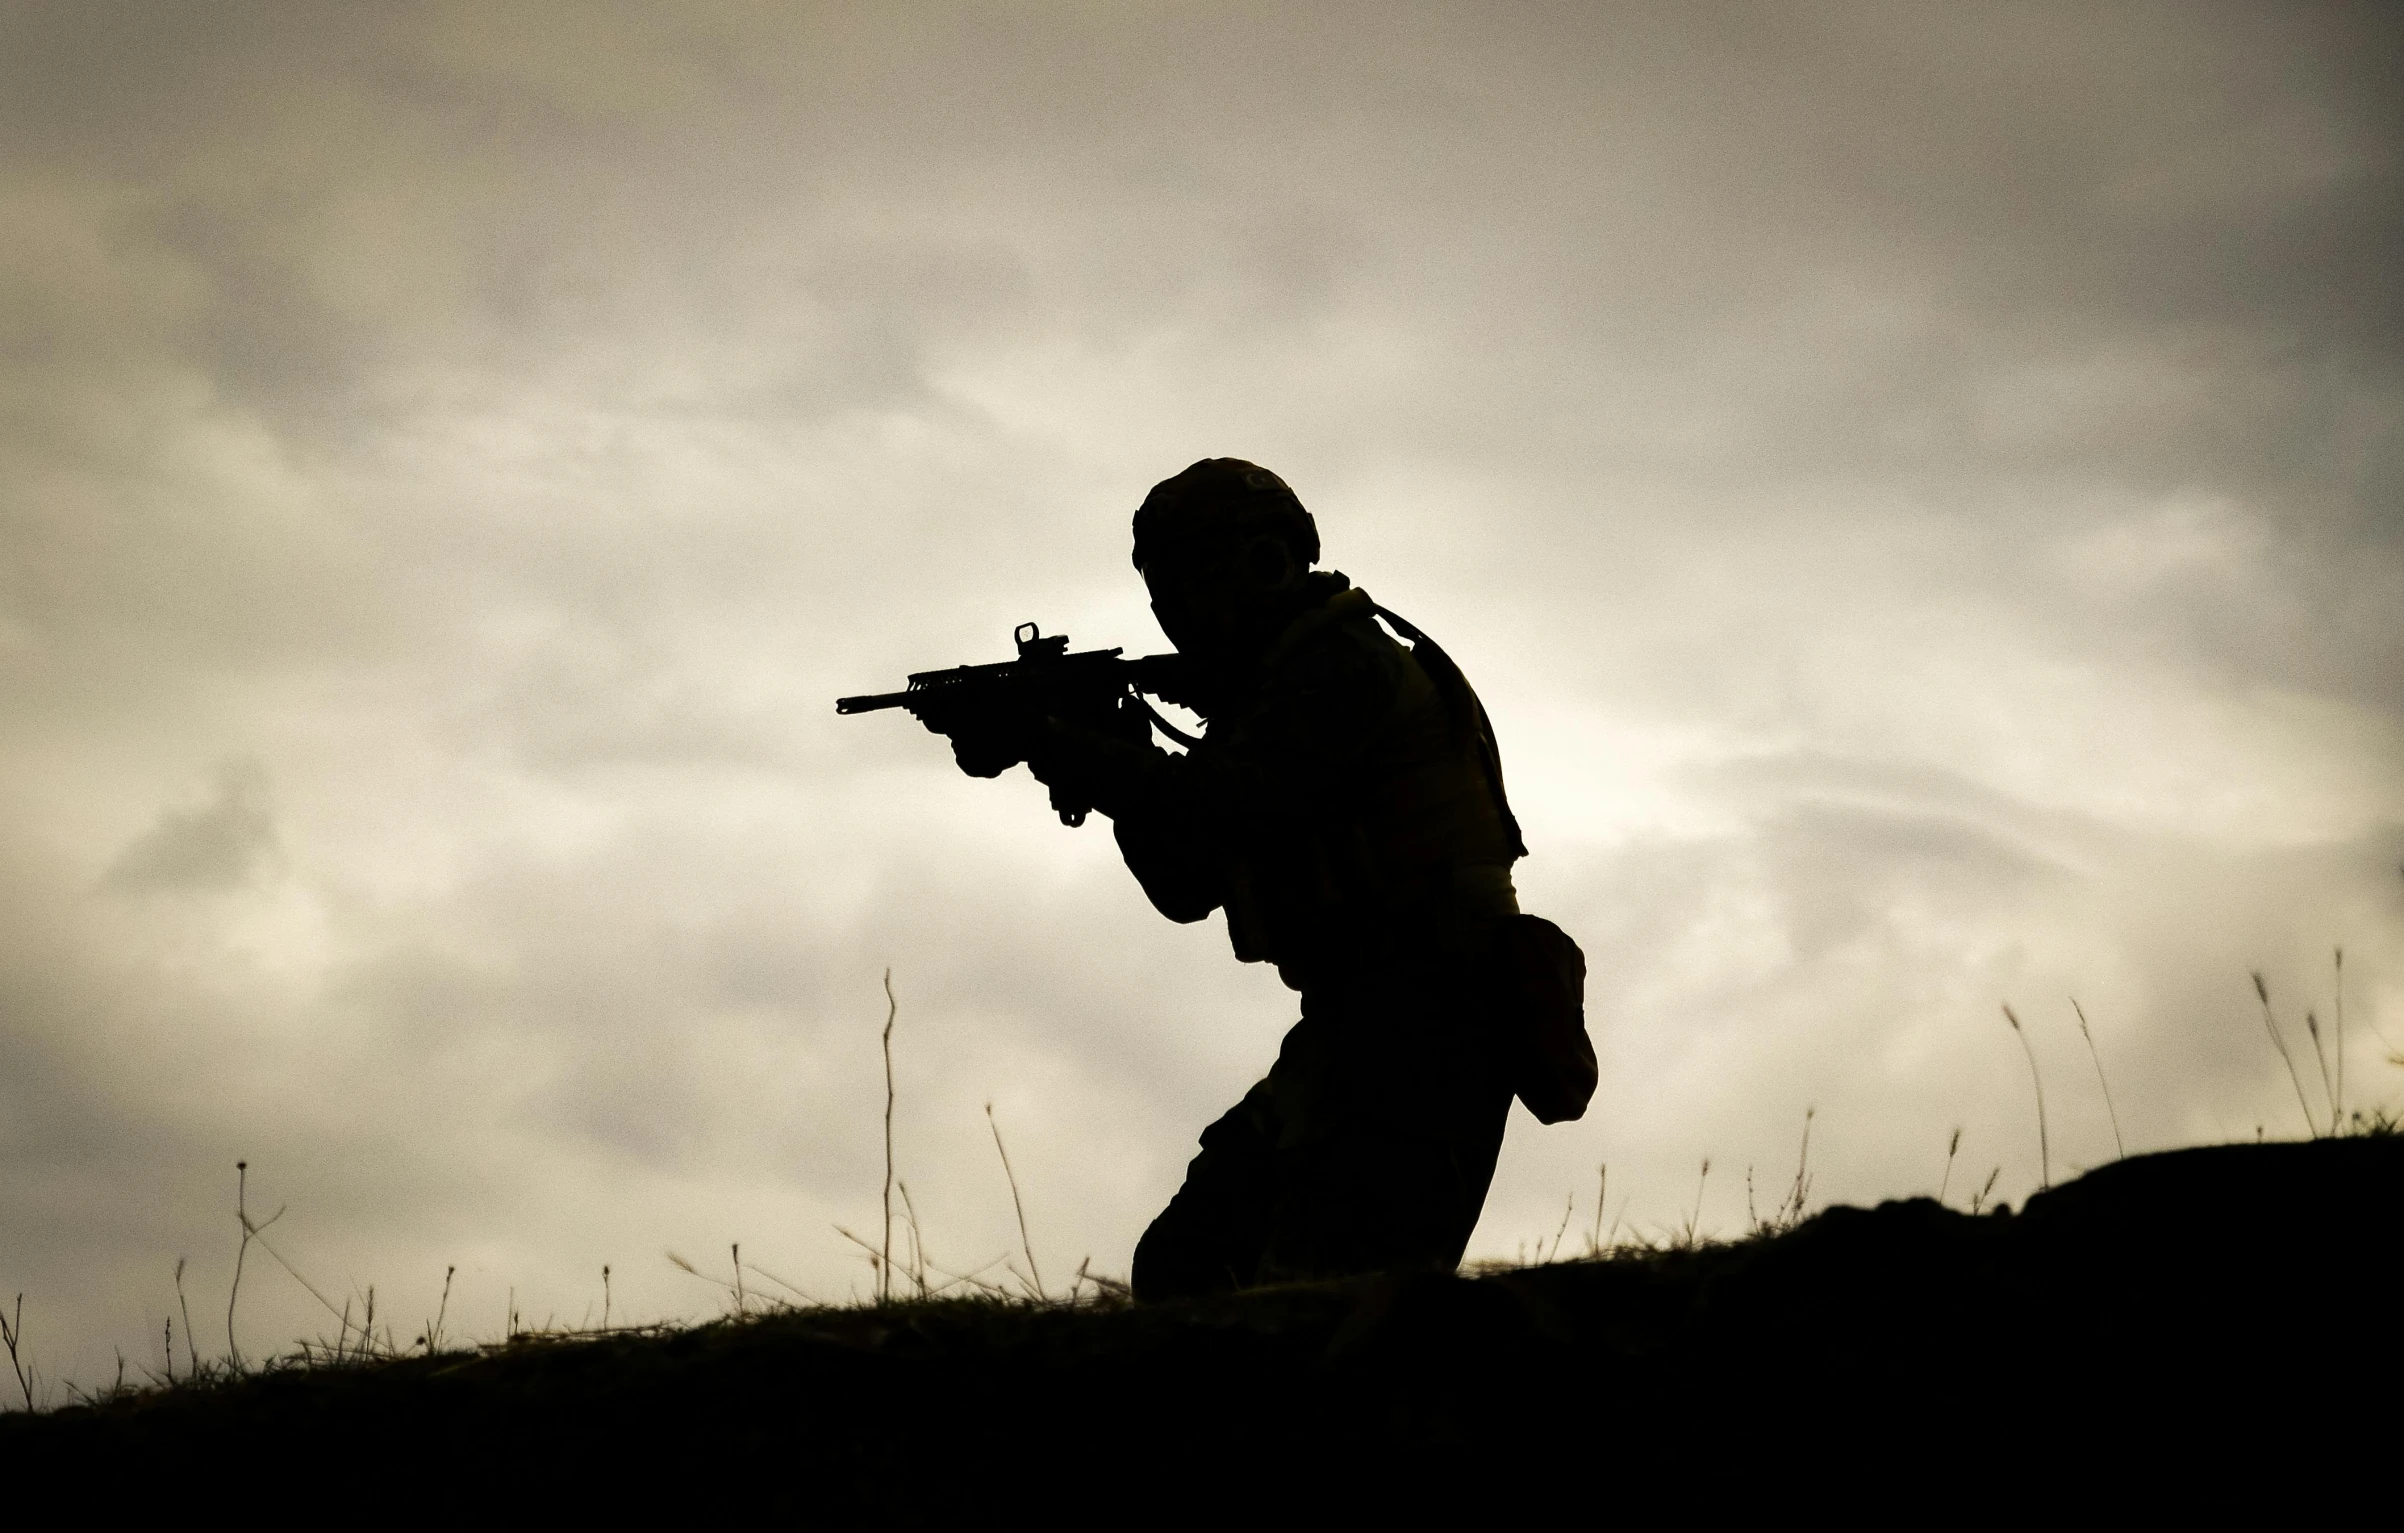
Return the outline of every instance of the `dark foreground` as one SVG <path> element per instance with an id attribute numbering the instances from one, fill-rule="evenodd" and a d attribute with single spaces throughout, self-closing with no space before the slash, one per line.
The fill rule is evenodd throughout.
<path id="1" fill-rule="evenodd" d="M 2194 1149 L 2120 1162 L 2006 1212 L 1974 1218 L 1923 1200 L 1830 1210 L 1771 1240 L 1482 1276 L 1383 1278 L 1173 1306 L 1062 1310 L 965 1303 L 802 1313 L 669 1335 L 552 1343 L 346 1370 L 297 1370 L 108 1406 L 0 1419 L 0 1455 L 19 1494 L 74 1483 L 90 1512 L 156 1492 L 352 1520 L 484 1520 L 497 1514 L 767 1513 L 775 1524 L 908 1525 L 963 1520 L 1270 1526 L 1377 1507 L 1420 1523 L 1455 1496 L 1472 1496 L 1490 1521 L 1577 1510 L 1596 1520 L 1665 1503 L 1702 1515 L 1758 1495 L 1837 1514 L 1878 1502 L 1947 1522 L 2023 1497 L 2138 1508 L 2287 1491 L 2304 1507 L 2349 1484 L 2392 1504 L 2394 1454 L 2404 1443 L 2404 1293 L 2397 1284 L 2404 1139 Z"/>

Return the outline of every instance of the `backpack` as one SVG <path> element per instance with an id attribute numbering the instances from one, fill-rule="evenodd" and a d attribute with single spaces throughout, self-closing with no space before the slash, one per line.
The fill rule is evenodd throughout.
<path id="1" fill-rule="evenodd" d="M 1586 959 L 1574 940 L 1548 919 L 1522 913 L 1504 920 L 1497 934 L 1488 981 L 1509 1080 L 1516 1096 L 1541 1123 L 1550 1124 L 1580 1118 L 1597 1088 L 1600 1068 L 1585 1026 L 1583 1004 Z M 1411 652 L 1444 696 L 1456 724 L 1476 742 L 1480 764 L 1515 851 L 1524 857 L 1526 850 L 1505 792 L 1498 749 L 1488 717 L 1457 664 L 1421 630 L 1380 605 L 1373 611 L 1413 646 Z"/>

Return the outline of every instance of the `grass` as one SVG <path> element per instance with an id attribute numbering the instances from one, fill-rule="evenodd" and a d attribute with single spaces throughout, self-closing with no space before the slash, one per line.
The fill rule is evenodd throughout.
<path id="1" fill-rule="evenodd" d="M 2310 1135 L 2318 1136 L 2317 1120 L 2305 1095 L 2303 1084 L 2288 1046 L 2276 1023 L 2265 978 L 2260 970 L 2251 972 L 2252 983 L 2259 1000 L 2265 1027 L 2287 1071 Z"/>
<path id="2" fill-rule="evenodd" d="M 23 1293 L 19 1292 L 15 1297 L 13 1314 L 0 1314 L 0 1339 L 4 1341 L 17 1382 L 27 1409 L 34 1409 L 34 1386 L 26 1365 L 20 1355 L 23 1335 Z"/>
<path id="3" fill-rule="evenodd" d="M 1023 1200 L 995 1116 L 992 1102 L 985 1103 L 985 1112 L 1008 1184 L 1028 1270 L 1027 1280 L 1031 1296 L 1040 1299 L 1044 1291 L 1029 1235 Z"/>
<path id="4" fill-rule="evenodd" d="M 2333 1127 L 2344 1117 L 2345 1046 L 2344 977 L 2343 972 L 2344 948 L 2340 945 L 2333 949 L 2334 982 L 2333 986 L 2337 1035 L 2336 1095 L 2332 1115 Z"/>
<path id="5" fill-rule="evenodd" d="M 819 1302 L 796 1285 L 742 1257 L 740 1243 L 729 1243 L 730 1267 L 716 1273 L 671 1252 L 669 1262 L 727 1296 L 728 1311 L 712 1321 L 616 1324 L 606 1294 L 601 1325 L 522 1325 L 514 1315 L 501 1339 L 454 1341 L 445 1330 L 453 1269 L 446 1270 L 441 1304 L 411 1345 L 395 1345 L 390 1328 L 377 1329 L 367 1295 L 355 1300 L 367 1314 L 345 1315 L 333 1336 L 298 1341 L 287 1351 L 252 1358 L 230 1347 L 216 1360 L 192 1356 L 179 1375 L 174 1365 L 130 1379 L 122 1357 L 115 1382 L 94 1391 L 64 1386 L 74 1404 L 104 1410 L 153 1398 L 207 1396 L 256 1379 L 383 1370 L 440 1360 L 507 1359 L 533 1350 L 708 1336 L 712 1347 L 731 1343 L 750 1329 L 787 1323 L 844 1332 L 874 1315 L 915 1334 L 929 1325 L 949 1333 L 1016 1315 L 1102 1316 L 1130 1308 L 1126 1287 L 1081 1268 L 1066 1293 L 964 1276 L 950 1284 L 920 1279 L 917 1292 L 867 1304 Z M 1807 1112 L 1804 1138 L 1787 1195 L 1770 1217 L 1754 1217 L 1740 1238 L 1716 1239 L 1701 1226 L 1699 1202 L 1677 1227 L 1648 1234 L 1596 1220 L 1582 1255 L 1563 1257 L 1573 1199 L 1551 1238 L 1538 1241 L 1535 1263 L 1472 1263 L 1467 1275 L 1491 1278 L 1571 1266 L 1653 1274 L 1644 1281 L 1682 1283 L 1691 1268 L 1661 1264 L 1774 1246 L 1820 1223 L 1823 1217 L 1806 1211 L 1812 1114 Z M 22 1296 L 12 1313 L 0 1312 L 0 1326 L 28 1409 L 47 1402 L 29 1358 L 23 1355 Z M 2399 1135 L 2399 1119 L 2382 1109 L 2354 1114 L 2342 1136 L 2347 1139 L 2393 1139 Z M 1979 1220 L 1998 1177 L 1994 1171 L 1970 1202 L 1966 1217 Z M 1597 1213 L 1609 1188 L 1608 1167 L 1598 1167 Z M 1958 1130 L 1948 1154 L 1948 1171 L 1958 1149 Z M 1837 1210 L 1848 1218 L 1861 1219 L 1861 1210 Z M 764 1293 L 755 1278 L 782 1292 Z M 1944 1207 L 1940 1197 L 1922 1206 Z"/>
<path id="6" fill-rule="evenodd" d="M 2041 1077 L 2033 1047 L 2019 1019 L 2009 1004 L 2002 1006 L 2003 1014 L 2026 1053 L 2035 1094 L 2036 1112 L 2040 1153 L 2041 1187 L 2051 1187 L 2049 1139 L 2045 1103 Z"/>
<path id="7" fill-rule="evenodd" d="M 883 986 L 888 1002 L 888 1013 L 881 1035 L 885 1091 L 885 1102 L 883 1122 L 884 1142 L 883 1233 L 877 1270 L 880 1301 L 890 1302 L 891 1291 L 893 1217 L 892 1202 L 895 1180 L 894 1139 L 893 1135 L 896 1092 L 892 1058 L 892 1039 L 898 1008 L 891 983 L 891 969 L 887 966 L 883 976 Z"/>
<path id="8" fill-rule="evenodd" d="M 2089 1050 L 2112 1129 L 2117 1156 L 2126 1159 L 2127 1152 L 2109 1085 L 2087 1017 L 2074 995 L 2070 1000 L 2077 1018 L 2081 1034 Z"/>
<path id="9" fill-rule="evenodd" d="M 1461 1278 L 1426 1273 L 1277 1288 L 1186 1304 L 1136 1305 L 1109 1291 L 1037 1300 L 1022 1291 L 813 1307 L 763 1302 L 740 1253 L 749 1303 L 710 1324 L 592 1334 L 531 1333 L 435 1356 L 283 1364 L 37 1418 L 0 1418 L 0 1456 L 31 1482 L 81 1483 L 130 1468 L 168 1485 L 264 1469 L 236 1483 L 290 1505 L 409 1502 L 426 1519 L 627 1522 L 656 1509 L 679 1525 L 725 1514 L 808 1526 L 949 1527 L 1040 1497 L 1159 1522 L 1316 1520 L 1453 1521 L 1430 1493 L 1459 1482 L 1489 1519 L 1498 1486 L 1516 1517 L 1642 1503 L 1656 1484 L 1690 1516 L 1696 1472 L 1716 1507 L 1756 1482 L 1790 1510 L 1794 1488 L 1845 1464 L 1843 1492 L 1865 1507 L 1901 1489 L 1907 1470 L 1989 1499 L 2076 1476 L 2091 1494 L 2098 1463 L 2156 1495 L 2187 1472 L 2134 1438 L 2154 1431 L 2212 1463 L 2215 1496 L 2250 1462 L 2292 1475 L 2280 1422 L 2308 1423 L 2317 1451 L 2345 1464 L 2387 1421 L 2337 1394 L 2313 1412 L 2232 1413 L 2226 1401 L 2260 1397 L 2318 1332 L 2295 1322 L 2316 1295 L 2369 1291 L 2391 1269 L 2397 1234 L 2378 1222 L 2298 1263 L 2289 1244 L 2227 1239 L 2272 1210 L 2318 1232 L 2404 1171 L 2393 1147 L 2350 1141 L 2175 1152 L 2112 1164 L 2043 1195 L 2017 1216 L 1976 1218 L 1928 1199 L 1821 1211 L 1782 1233 L 1683 1249 L 1638 1242 L 1601 1257 Z M 2032 1420 L 2051 1423 L 1996 1481 L 1980 1454 Z M 2096 1436 L 2060 1414 L 2062 1399 L 2109 1399 L 2121 1428 Z M 2391 1347 L 2376 1340 L 2355 1360 L 2369 1381 L 2392 1379 Z M 2258 1448 L 2252 1461 L 2189 1429 L 2216 1425 Z"/>
<path id="10" fill-rule="evenodd" d="M 437 1345 L 438 1321 L 412 1350 L 309 1347 L 155 1380 L 74 1393 L 92 1430 L 148 1435 L 78 1439 L 178 1453 L 223 1440 L 303 1464 L 325 1461 L 319 1438 L 375 1442 L 454 1474 L 552 1475 L 562 1443 L 622 1444 L 606 1483 L 702 1462 L 722 1485 L 795 1479 L 830 1497 L 863 1485 L 928 1483 L 878 1466 L 930 1453 L 943 1481 L 992 1488 L 1037 1452 L 1108 1463 L 1196 1431 L 1202 1453 L 1232 1433 L 1251 1451 L 1314 1420 L 1341 1419 L 1407 1444 L 1430 1409 L 1439 1445 L 1524 1429 L 1534 1410 L 1645 1442 L 1646 1420 L 1711 1419 L 1716 1442 L 1746 1398 L 1792 1400 L 1798 1386 L 1832 1409 L 1852 1386 L 1935 1408 L 1969 1388 L 2120 1380 L 2138 1394 L 2156 1387 L 2146 1367 L 2121 1361 L 2130 1326 L 2153 1327 L 2179 1356 L 2206 1315 L 2223 1341 L 2288 1334 L 2280 1315 L 2323 1282 L 2349 1284 L 2395 1234 L 2381 1225 L 2299 1267 L 2272 1243 L 2230 1252 L 2216 1208 L 2249 1220 L 2290 1205 L 2300 1228 L 2318 1229 L 2404 1168 L 2361 1142 L 2232 1147 L 2136 1158 L 2065 1183 L 2015 1217 L 1980 1217 L 1925 1199 L 1822 1211 L 1781 1229 L 1766 1219 L 1740 1240 L 1598 1239 L 1591 1255 L 1468 1275 L 1298 1285 L 1187 1305 L 1134 1306 L 1118 1286 L 1075 1284 L 1066 1296 L 1005 1287 L 834 1306 L 760 1292 L 772 1279 L 730 1245 L 728 1270 L 682 1264 L 729 1295 L 728 1313 L 708 1323 L 517 1328 L 494 1342 Z M 1360 1402 L 1288 1423 L 1281 1411 L 1347 1380 L 1359 1380 Z M 1973 1325 L 1983 1350 L 1929 1349 L 1928 1335 Z M 1568 1391 L 1540 1387 L 1544 1378 L 1605 1378 L 1611 1387 Z M 1639 1414 L 1597 1423 L 1600 1400 Z M 927 1437 L 930 1411 L 961 1425 Z M 1541 1245 L 1560 1257 L 1567 1223 Z M 1231 1453 L 1222 1472 L 1243 1475 L 1247 1458 Z"/>
<path id="11" fill-rule="evenodd" d="M 79 1403 L 102 1404 L 148 1391 L 216 1387 L 257 1374 L 384 1365 L 414 1357 L 477 1356 L 525 1345 L 676 1335 L 701 1326 L 779 1316 L 839 1314 L 857 1306 L 824 1303 L 794 1283 L 744 1259 L 737 1241 L 723 1276 L 669 1251 L 671 1265 L 724 1293 L 731 1311 L 719 1321 L 618 1323 L 611 1266 L 603 1263 L 600 1324 L 524 1326 L 512 1290 L 504 1333 L 498 1341 L 455 1342 L 446 1325 L 457 1266 L 446 1267 L 437 1309 L 410 1343 L 399 1342 L 388 1317 L 379 1325 L 374 1285 L 338 1304 L 300 1272 L 266 1236 L 287 1209 L 257 1219 L 248 1212 L 248 1159 L 236 1161 L 238 1245 L 227 1296 L 225 1349 L 219 1358 L 204 1358 L 184 1281 L 187 1261 L 179 1257 L 173 1271 L 175 1306 L 161 1332 L 163 1368 L 140 1367 L 133 1383 L 121 1352 L 115 1382 L 95 1392 L 60 1384 Z M 860 1250 L 875 1275 L 875 1308 L 957 1304 L 1069 1310 L 1119 1307 L 1131 1301 L 1126 1285 L 1079 1265 L 1065 1293 L 1050 1292 L 1041 1278 L 1022 1192 L 991 1102 L 984 1104 L 989 1128 L 1010 1193 L 1025 1271 L 1003 1256 L 957 1271 L 933 1259 L 907 1182 L 899 1174 L 894 1152 L 895 1084 L 893 1041 L 899 1006 L 887 970 L 883 984 L 889 1007 L 880 1034 L 884 1081 L 883 1231 L 873 1243 L 838 1225 L 835 1232 Z M 1754 1167 L 1746 1167 L 1746 1229 L 1734 1241 L 1713 1235 L 1702 1222 L 1712 1158 L 1702 1158 L 1694 1198 L 1677 1224 L 1645 1231 L 1626 1223 L 1627 1194 L 1606 1227 L 1610 1166 L 1598 1165 L 1593 1221 L 1573 1262 L 1647 1261 L 1667 1254 L 1775 1240 L 1809 1222 L 1814 1181 L 1810 1157 L 1817 1108 L 1806 1108 L 1794 1174 L 1779 1202 L 1765 1217 L 1756 1204 Z M 255 1362 L 240 1347 L 236 1325 L 248 1252 L 255 1245 L 308 1294 L 333 1322 L 332 1335 L 301 1339 Z M 2334 952 L 2337 1063 L 2321 1054 L 2318 1074 L 2330 1112 L 2326 1127 L 2312 1110 L 2298 1069 L 2277 1022 L 2263 973 L 2251 974 L 2267 1031 L 2289 1073 L 2310 1138 L 2396 1138 L 2400 1119 L 2387 1108 L 2346 1111 L 2343 1081 L 2344 954 Z M 40 1409 L 50 1395 L 25 1343 L 22 1293 L 0 1323 L 23 1408 Z M 1518 1262 L 1473 1262 L 1469 1270 L 1490 1274 L 1560 1264 L 1577 1205 L 1572 1192 L 1552 1235 L 1521 1247 Z M 2002 1010 L 2025 1052 L 2035 1099 L 2042 1188 L 2051 1188 L 2049 1127 L 2038 1059 L 2021 1020 L 2008 1003 Z M 2120 1159 L 2127 1147 L 2087 1014 L 2075 996 L 2069 999 L 2090 1054 Z M 1934 1202 L 1944 1207 L 1964 1137 L 1960 1126 L 1950 1133 Z M 1973 1218 L 1986 1213 L 2001 1175 L 1997 1165 L 1967 1202 Z M 2305 1027 L 2319 1052 L 2322 1033 L 2309 1010 Z M 182 1317 L 183 1368 L 177 1371 L 176 1316 Z M 897 1233 L 908 1243 L 902 1259 L 895 1256 Z M 898 1230 L 892 1203 L 897 1192 L 902 1206 Z M 2404 1054 L 2389 1050 L 2390 1063 L 2404 1067 Z"/>

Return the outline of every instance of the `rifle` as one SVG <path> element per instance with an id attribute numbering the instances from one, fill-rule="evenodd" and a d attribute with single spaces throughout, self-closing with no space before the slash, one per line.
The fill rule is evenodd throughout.
<path id="1" fill-rule="evenodd" d="M 1069 653 L 1067 635 L 1045 635 L 1030 621 L 1013 630 L 1019 658 L 1013 661 L 959 666 L 909 675 L 903 691 L 837 698 L 839 716 L 902 708 L 935 733 L 1008 736 L 1015 726 L 1046 718 L 1124 737 L 1147 739 L 1154 728 L 1189 748 L 1201 742 L 1160 715 L 1144 694 L 1191 707 L 1200 697 L 1190 662 L 1175 654 L 1125 658 L 1120 648 Z M 1008 748 L 954 740 L 961 766 L 973 775 L 992 777 L 1023 759 Z M 1056 788 L 1051 799 L 1064 825 L 1081 826 L 1091 807 L 1065 801 Z"/>

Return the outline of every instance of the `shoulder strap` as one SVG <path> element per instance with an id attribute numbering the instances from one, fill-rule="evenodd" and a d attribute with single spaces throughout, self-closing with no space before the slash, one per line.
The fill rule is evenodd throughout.
<path id="1" fill-rule="evenodd" d="M 1498 745 L 1488 716 L 1461 669 L 1441 647 L 1421 630 L 1386 607 L 1372 603 L 1372 611 L 1411 644 L 1411 653 L 1437 687 L 1457 729 L 1470 736 L 1515 857 L 1528 856 L 1521 830 L 1507 798 Z"/>

